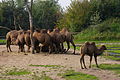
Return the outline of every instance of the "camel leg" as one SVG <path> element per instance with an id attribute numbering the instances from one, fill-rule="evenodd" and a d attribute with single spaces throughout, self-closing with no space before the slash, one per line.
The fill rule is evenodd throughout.
<path id="1" fill-rule="evenodd" d="M 28 46 L 27 52 L 30 52 L 30 47 L 32 46 Z"/>
<path id="2" fill-rule="evenodd" d="M 72 46 L 73 44 L 74 50 L 73 54 L 75 54 L 76 47 L 73 41 L 71 41 Z"/>
<path id="3" fill-rule="evenodd" d="M 6 44 L 7 50 L 7 52 L 9 52 L 9 48 L 8 50 L 9 46 L 10 45 Z"/>
<path id="4" fill-rule="evenodd" d="M 8 51 L 12 52 L 11 48 L 10 47 L 11 42 L 7 41 L 6 48 L 7 46 L 7 52 L 10 52 Z"/>
<path id="5" fill-rule="evenodd" d="M 84 68 L 87 69 L 85 63 L 84 56 L 83 59 Z"/>
<path id="6" fill-rule="evenodd" d="M 81 54 L 80 63 L 81 65 L 81 69 L 84 69 L 82 65 L 82 60 L 83 62 L 84 56 L 86 54 Z"/>
<path id="7" fill-rule="evenodd" d="M 18 45 L 19 46 L 18 53 L 20 53 L 21 47 L 22 46 Z"/>
<path id="8" fill-rule="evenodd" d="M 10 51 L 11 53 L 12 51 L 10 45 L 8 46 Z"/>
<path id="9" fill-rule="evenodd" d="M 92 56 L 90 56 L 90 63 L 89 68 L 91 68 Z"/>
<path id="10" fill-rule="evenodd" d="M 53 51 L 53 45 L 51 43 L 49 46 L 49 53 L 51 54 Z"/>
<path id="11" fill-rule="evenodd" d="M 95 60 L 96 66 L 99 67 L 97 61 L 97 56 L 94 56 Z"/>
<path id="12" fill-rule="evenodd" d="M 70 49 L 70 45 L 69 41 L 67 41 L 67 45 L 68 47 L 65 53 Z"/>

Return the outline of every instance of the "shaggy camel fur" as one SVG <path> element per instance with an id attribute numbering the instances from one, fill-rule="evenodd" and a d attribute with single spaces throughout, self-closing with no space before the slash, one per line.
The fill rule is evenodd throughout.
<path id="1" fill-rule="evenodd" d="M 18 52 L 25 52 L 24 46 L 25 44 L 24 31 L 23 32 L 19 32 L 16 40 L 16 44 L 20 47 L 19 48 Z"/>
<path id="2" fill-rule="evenodd" d="M 33 34 L 33 37 L 34 47 L 33 47 L 35 51 L 36 49 L 36 53 L 38 53 L 42 50 L 39 50 L 43 48 L 41 48 L 39 46 L 39 42 L 41 45 L 41 47 L 44 46 L 49 46 L 49 53 L 51 53 L 53 48 L 53 46 L 52 41 L 50 36 L 47 32 L 47 30 L 43 29 L 42 30 L 41 29 L 39 33 L 39 31 L 35 31 Z M 33 51 L 33 53 L 34 53 L 34 52 Z"/>
<path id="3" fill-rule="evenodd" d="M 66 53 L 70 48 L 70 43 L 73 45 L 74 49 L 73 55 L 74 54 L 75 54 L 76 47 L 73 41 L 73 35 L 69 32 L 67 28 L 63 28 L 60 32 L 61 34 L 65 36 L 65 40 L 67 43 L 68 49 L 67 47 Z"/>
<path id="4" fill-rule="evenodd" d="M 86 55 L 90 56 L 90 63 L 89 68 L 91 68 L 92 55 L 93 57 L 94 55 L 96 66 L 99 67 L 97 61 L 97 56 L 101 55 L 104 51 L 105 50 L 107 49 L 105 45 L 103 45 L 98 49 L 95 44 L 95 42 L 89 43 L 90 42 L 85 42 L 85 44 L 81 46 L 80 50 L 81 52 L 81 56 L 80 61 L 81 67 L 82 69 L 87 68 L 86 67 L 84 59 L 85 54 Z M 83 61 L 84 68 L 83 68 L 82 63 Z"/>
<path id="5" fill-rule="evenodd" d="M 55 49 L 54 50 L 58 52 L 63 52 L 62 47 L 64 45 L 62 45 L 65 40 L 65 36 L 63 36 L 60 32 L 59 28 L 55 28 L 55 30 L 54 28 L 52 32 L 48 31 L 48 32 L 52 39 L 52 41 L 55 45 Z"/>
<path id="6" fill-rule="evenodd" d="M 10 47 L 11 44 L 16 45 L 16 40 L 18 36 L 18 33 L 22 32 L 24 30 L 18 30 L 20 31 L 15 30 L 11 30 L 13 31 L 8 32 L 6 36 L 6 42 L 7 52 L 10 52 L 8 51 L 12 52 L 11 48 Z"/>

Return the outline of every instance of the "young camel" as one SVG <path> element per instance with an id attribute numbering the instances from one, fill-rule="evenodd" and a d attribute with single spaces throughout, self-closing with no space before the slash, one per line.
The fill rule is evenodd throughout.
<path id="1" fill-rule="evenodd" d="M 103 45 L 98 49 L 95 44 L 95 42 L 89 43 L 90 42 L 85 42 L 85 44 L 81 46 L 80 51 L 81 49 L 81 56 L 80 60 L 81 68 L 83 69 L 86 68 L 87 69 L 85 64 L 84 57 L 86 55 L 90 56 L 90 63 L 89 68 L 91 68 L 92 56 L 94 56 L 95 60 L 96 66 L 99 67 L 97 61 L 97 56 L 101 55 L 104 51 L 104 50 L 108 50 L 107 49 L 105 45 Z M 83 68 L 82 64 L 83 62 L 84 67 L 85 68 Z"/>

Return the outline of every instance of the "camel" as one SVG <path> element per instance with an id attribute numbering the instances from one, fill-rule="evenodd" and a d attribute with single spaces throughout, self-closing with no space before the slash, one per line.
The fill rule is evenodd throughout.
<path id="1" fill-rule="evenodd" d="M 40 45 L 38 44 L 41 44 L 41 47 L 44 46 L 48 46 L 49 48 L 49 53 L 51 53 L 53 49 L 53 45 L 52 42 L 51 37 L 47 32 L 47 30 L 43 29 L 39 31 L 38 30 L 33 33 L 33 38 L 34 46 L 33 44 L 34 48 L 33 46 L 34 50 L 36 50 L 36 53 L 38 53 L 42 50 L 39 49 L 43 49 L 38 46 Z M 33 51 L 33 53 L 34 53 L 34 52 Z"/>
<path id="2" fill-rule="evenodd" d="M 25 52 L 24 46 L 25 44 L 24 31 L 20 32 L 19 31 L 16 41 L 16 43 L 19 47 L 18 53 L 21 52 Z"/>
<path id="3" fill-rule="evenodd" d="M 6 42 L 7 52 L 12 52 L 11 47 L 10 49 L 10 45 L 16 45 L 16 40 L 18 36 L 18 33 L 22 32 L 24 30 L 18 30 L 20 31 L 15 30 L 11 30 L 13 31 L 8 32 L 6 36 Z"/>
<path id="4" fill-rule="evenodd" d="M 28 30 L 24 32 L 24 35 L 25 43 L 28 47 L 27 52 L 30 52 L 31 42 L 30 34 L 30 30 Z"/>
<path id="5" fill-rule="evenodd" d="M 70 43 L 73 45 L 74 49 L 73 55 L 74 54 L 75 54 L 76 47 L 73 41 L 73 35 L 69 32 L 67 28 L 63 28 L 60 32 L 61 34 L 65 36 L 65 40 L 67 44 L 68 48 L 67 47 L 66 53 L 70 48 Z"/>
<path id="6" fill-rule="evenodd" d="M 85 64 L 84 57 L 86 55 L 90 56 L 90 63 L 89 68 L 91 68 L 92 56 L 94 56 L 95 60 L 96 66 L 99 67 L 97 61 L 97 56 L 101 55 L 104 51 L 104 50 L 108 50 L 107 49 L 105 45 L 103 45 L 99 48 L 96 47 L 95 42 L 89 43 L 90 42 L 85 42 L 85 44 L 81 46 L 80 50 L 81 52 L 81 56 L 80 60 L 81 68 L 83 69 L 86 68 L 87 69 Z M 82 64 L 83 62 L 84 67 L 85 68 L 83 68 Z"/>
<path id="7" fill-rule="evenodd" d="M 53 28 L 53 31 L 48 30 L 48 34 L 51 36 L 52 40 L 52 41 L 55 45 L 55 49 L 53 49 L 59 53 L 60 51 L 61 53 L 65 51 L 62 49 L 63 43 L 65 40 L 65 36 L 60 33 L 60 29 L 59 28 L 55 28 L 54 30 Z"/>

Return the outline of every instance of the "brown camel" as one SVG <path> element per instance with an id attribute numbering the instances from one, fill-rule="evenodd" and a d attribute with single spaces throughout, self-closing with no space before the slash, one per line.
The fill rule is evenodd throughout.
<path id="1" fill-rule="evenodd" d="M 48 32 L 52 39 L 52 41 L 55 45 L 55 50 L 59 53 L 60 52 L 64 52 L 62 49 L 63 43 L 65 40 L 65 36 L 60 33 L 60 29 L 59 28 L 55 28 L 55 30 L 54 28 L 52 32 L 48 30 Z"/>
<path id="2" fill-rule="evenodd" d="M 24 35 L 25 43 L 28 47 L 27 52 L 30 52 L 31 43 L 30 34 L 30 30 L 26 30 L 28 31 L 25 31 Z"/>
<path id="3" fill-rule="evenodd" d="M 82 69 L 87 68 L 86 67 L 84 59 L 85 54 L 86 55 L 90 56 L 90 63 L 89 68 L 91 68 L 92 56 L 94 56 L 95 60 L 96 66 L 99 67 L 97 61 L 97 56 L 101 55 L 104 51 L 105 50 L 107 49 L 105 45 L 103 45 L 98 49 L 95 44 L 95 42 L 89 43 L 90 42 L 85 42 L 85 44 L 81 46 L 80 50 L 81 52 L 81 56 L 80 61 L 81 67 Z M 83 62 L 84 67 L 85 68 L 83 68 L 82 64 Z"/>
<path id="4" fill-rule="evenodd" d="M 49 53 L 51 53 L 53 48 L 53 46 L 52 42 L 51 37 L 47 32 L 47 30 L 43 29 L 39 31 L 38 30 L 33 33 L 33 37 L 34 47 L 33 47 L 35 51 L 36 49 L 36 53 L 38 53 L 42 50 L 38 50 L 43 48 L 38 47 L 40 46 L 38 45 L 41 44 L 41 47 L 44 46 L 49 46 Z M 33 51 L 33 53 L 34 53 L 34 52 Z"/>
<path id="5" fill-rule="evenodd" d="M 65 40 L 67 43 L 68 49 L 67 47 L 66 53 L 70 48 L 70 43 L 73 45 L 74 49 L 73 55 L 74 54 L 75 54 L 76 47 L 73 41 L 73 35 L 69 32 L 67 28 L 63 28 L 60 32 L 61 34 L 65 36 Z"/>
<path id="6" fill-rule="evenodd" d="M 25 44 L 24 31 L 20 32 L 19 32 L 16 40 L 16 44 L 20 47 L 19 48 L 18 52 L 25 52 L 24 46 Z"/>
<path id="7" fill-rule="evenodd" d="M 12 52 L 11 48 L 10 47 L 11 43 L 13 45 L 16 45 L 16 40 L 18 36 L 18 33 L 22 32 L 24 30 L 18 30 L 20 31 L 15 30 L 11 30 L 13 31 L 8 32 L 6 36 L 6 42 L 7 52 Z"/>

